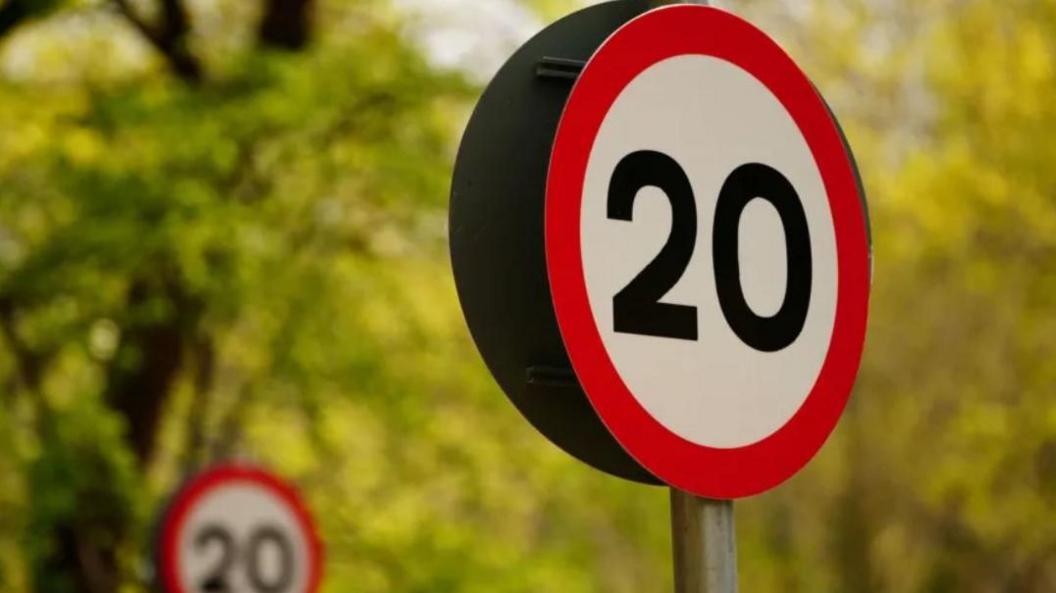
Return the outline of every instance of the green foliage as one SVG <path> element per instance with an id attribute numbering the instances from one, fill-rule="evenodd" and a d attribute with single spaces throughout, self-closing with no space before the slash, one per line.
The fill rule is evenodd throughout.
<path id="1" fill-rule="evenodd" d="M 33 494 L 25 527 L 24 553 L 33 571 L 32 580 L 39 590 L 60 593 L 77 591 L 65 567 L 70 555 L 97 554 L 89 549 L 120 551 L 128 545 L 129 532 L 142 517 L 141 480 L 133 459 L 124 445 L 119 424 L 95 406 L 79 405 L 55 418 L 40 444 L 40 450 L 28 463 L 26 470 L 26 489 Z M 103 553 L 92 559 L 97 562 L 118 561 Z"/>

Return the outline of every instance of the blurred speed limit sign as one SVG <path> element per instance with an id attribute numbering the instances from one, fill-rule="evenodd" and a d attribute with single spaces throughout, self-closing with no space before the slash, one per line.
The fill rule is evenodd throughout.
<path id="1" fill-rule="evenodd" d="M 579 74 L 560 119 L 552 152 L 545 199 L 545 248 L 551 295 L 560 332 L 575 374 L 599 417 L 622 447 L 649 472 L 670 485 L 710 498 L 733 498 L 761 492 L 791 476 L 813 456 L 834 427 L 846 403 L 857 372 L 865 334 L 870 277 L 870 252 L 864 204 L 852 159 L 838 127 L 821 97 L 795 63 L 765 34 L 739 18 L 714 8 L 684 5 L 658 9 L 627 22 L 601 45 Z"/>
<path id="2" fill-rule="evenodd" d="M 178 492 L 162 518 L 156 556 L 158 576 L 167 593 L 312 593 L 318 590 L 321 574 L 321 545 L 311 518 L 295 490 L 280 479 L 260 469 L 242 466 L 228 465 L 214 468 L 195 477 Z"/>

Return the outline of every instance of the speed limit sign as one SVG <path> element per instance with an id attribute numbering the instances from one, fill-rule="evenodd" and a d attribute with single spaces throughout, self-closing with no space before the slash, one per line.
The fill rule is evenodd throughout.
<path id="1" fill-rule="evenodd" d="M 805 74 L 773 40 L 749 23 L 727 12 L 700 5 L 675 5 L 649 10 L 642 0 L 616 0 L 590 6 L 552 24 L 518 50 L 488 85 L 467 126 L 454 171 L 450 215 L 451 259 L 460 302 L 475 343 L 490 371 L 511 401 L 538 430 L 571 455 L 609 474 L 646 483 L 663 483 L 704 498 L 731 499 L 760 493 L 791 477 L 817 452 L 837 423 L 854 384 L 864 344 L 871 270 L 867 208 L 852 153 L 833 114 Z"/>
<path id="2" fill-rule="evenodd" d="M 193 478 L 177 493 L 161 520 L 156 557 L 158 577 L 166 593 L 313 593 L 318 590 L 321 576 L 321 544 L 311 517 L 294 489 L 277 477 L 259 468 L 236 465 L 226 465 L 213 468 Z"/>
<path id="3" fill-rule="evenodd" d="M 579 75 L 558 125 L 545 197 L 545 246 L 551 294 L 560 331 L 576 376 L 604 424 L 623 448 L 654 476 L 680 489 L 711 498 L 734 498 L 761 492 L 790 477 L 814 455 L 836 424 L 852 388 L 863 347 L 870 280 L 870 254 L 865 209 L 854 166 L 839 129 L 819 94 L 793 61 L 771 39 L 747 22 L 715 8 L 684 5 L 654 10 L 628 22 L 598 48 Z"/>

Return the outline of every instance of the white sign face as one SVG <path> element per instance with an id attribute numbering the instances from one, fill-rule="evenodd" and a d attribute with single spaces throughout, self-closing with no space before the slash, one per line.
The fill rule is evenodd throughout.
<path id="1" fill-rule="evenodd" d="M 170 593 L 244 592 L 249 593 L 311 593 L 318 587 L 319 545 L 302 505 L 289 487 L 260 471 L 237 467 L 214 470 L 199 478 L 181 493 L 165 523 L 161 556 L 163 582 Z"/>
<path id="2" fill-rule="evenodd" d="M 222 584 L 229 590 L 292 593 L 306 590 L 307 543 L 292 513 L 271 493 L 257 486 L 236 483 L 216 490 L 205 496 L 192 512 L 180 533 L 179 546 L 181 584 L 189 591 L 208 591 L 210 583 Z"/>
<path id="3" fill-rule="evenodd" d="M 834 319 L 838 277 L 832 217 L 820 172 L 802 133 L 776 97 L 763 84 L 737 65 L 711 56 L 683 55 L 659 62 L 638 75 L 617 98 L 601 126 L 587 165 L 582 205 L 580 240 L 586 284 L 595 321 L 619 375 L 640 403 L 658 421 L 679 436 L 699 445 L 722 448 L 741 447 L 762 440 L 780 428 L 794 415 L 809 394 L 827 354 Z M 781 173 L 792 186 L 805 217 L 812 266 L 805 317 L 796 339 L 777 352 L 762 351 L 742 341 L 725 317 L 717 291 L 713 249 L 717 201 L 730 174 L 746 163 L 762 163 Z M 672 203 L 662 189 L 652 184 L 639 188 L 633 204 L 632 222 L 608 217 L 610 188 L 617 167 L 628 155 L 647 150 L 666 155 L 686 174 L 695 200 L 695 212 L 675 214 L 695 217 L 696 241 L 688 244 L 688 261 L 673 286 L 655 286 L 655 293 L 667 289 L 658 302 L 692 307 L 697 328 L 696 340 L 616 331 L 613 298 L 655 260 L 672 234 Z M 739 263 L 741 290 L 749 310 L 762 319 L 775 316 L 786 300 L 789 266 L 783 219 L 772 202 L 753 196 L 731 223 L 738 225 L 738 242 L 719 247 L 732 250 Z"/>
<path id="4" fill-rule="evenodd" d="M 679 5 L 653 10 L 625 24 L 596 51 L 576 81 L 559 125 L 548 175 L 545 221 L 547 268 L 557 322 L 576 376 L 602 421 L 624 449 L 656 477 L 680 489 L 710 498 L 736 498 L 765 491 L 791 476 L 815 454 L 838 421 L 857 373 L 865 335 L 870 275 L 866 212 L 853 162 L 839 128 L 821 97 L 791 59 L 767 35 L 731 14 L 708 7 Z"/>

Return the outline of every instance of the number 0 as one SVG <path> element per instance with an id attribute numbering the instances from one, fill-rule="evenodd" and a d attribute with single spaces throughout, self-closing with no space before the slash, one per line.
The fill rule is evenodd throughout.
<path id="1" fill-rule="evenodd" d="M 809 232 L 805 213 L 799 197 L 786 177 L 775 169 L 763 164 L 751 163 L 737 168 L 727 179 L 720 193 L 716 207 L 713 238 L 713 262 L 719 303 L 729 326 L 742 341 L 755 349 L 766 352 L 779 351 L 792 344 L 803 330 L 809 307 L 812 282 L 812 258 Z M 740 220 L 746 205 L 755 198 L 766 200 L 776 209 L 781 219 L 786 243 L 786 289 L 781 309 L 771 317 L 761 317 L 751 310 L 744 297 L 738 252 Z"/>

